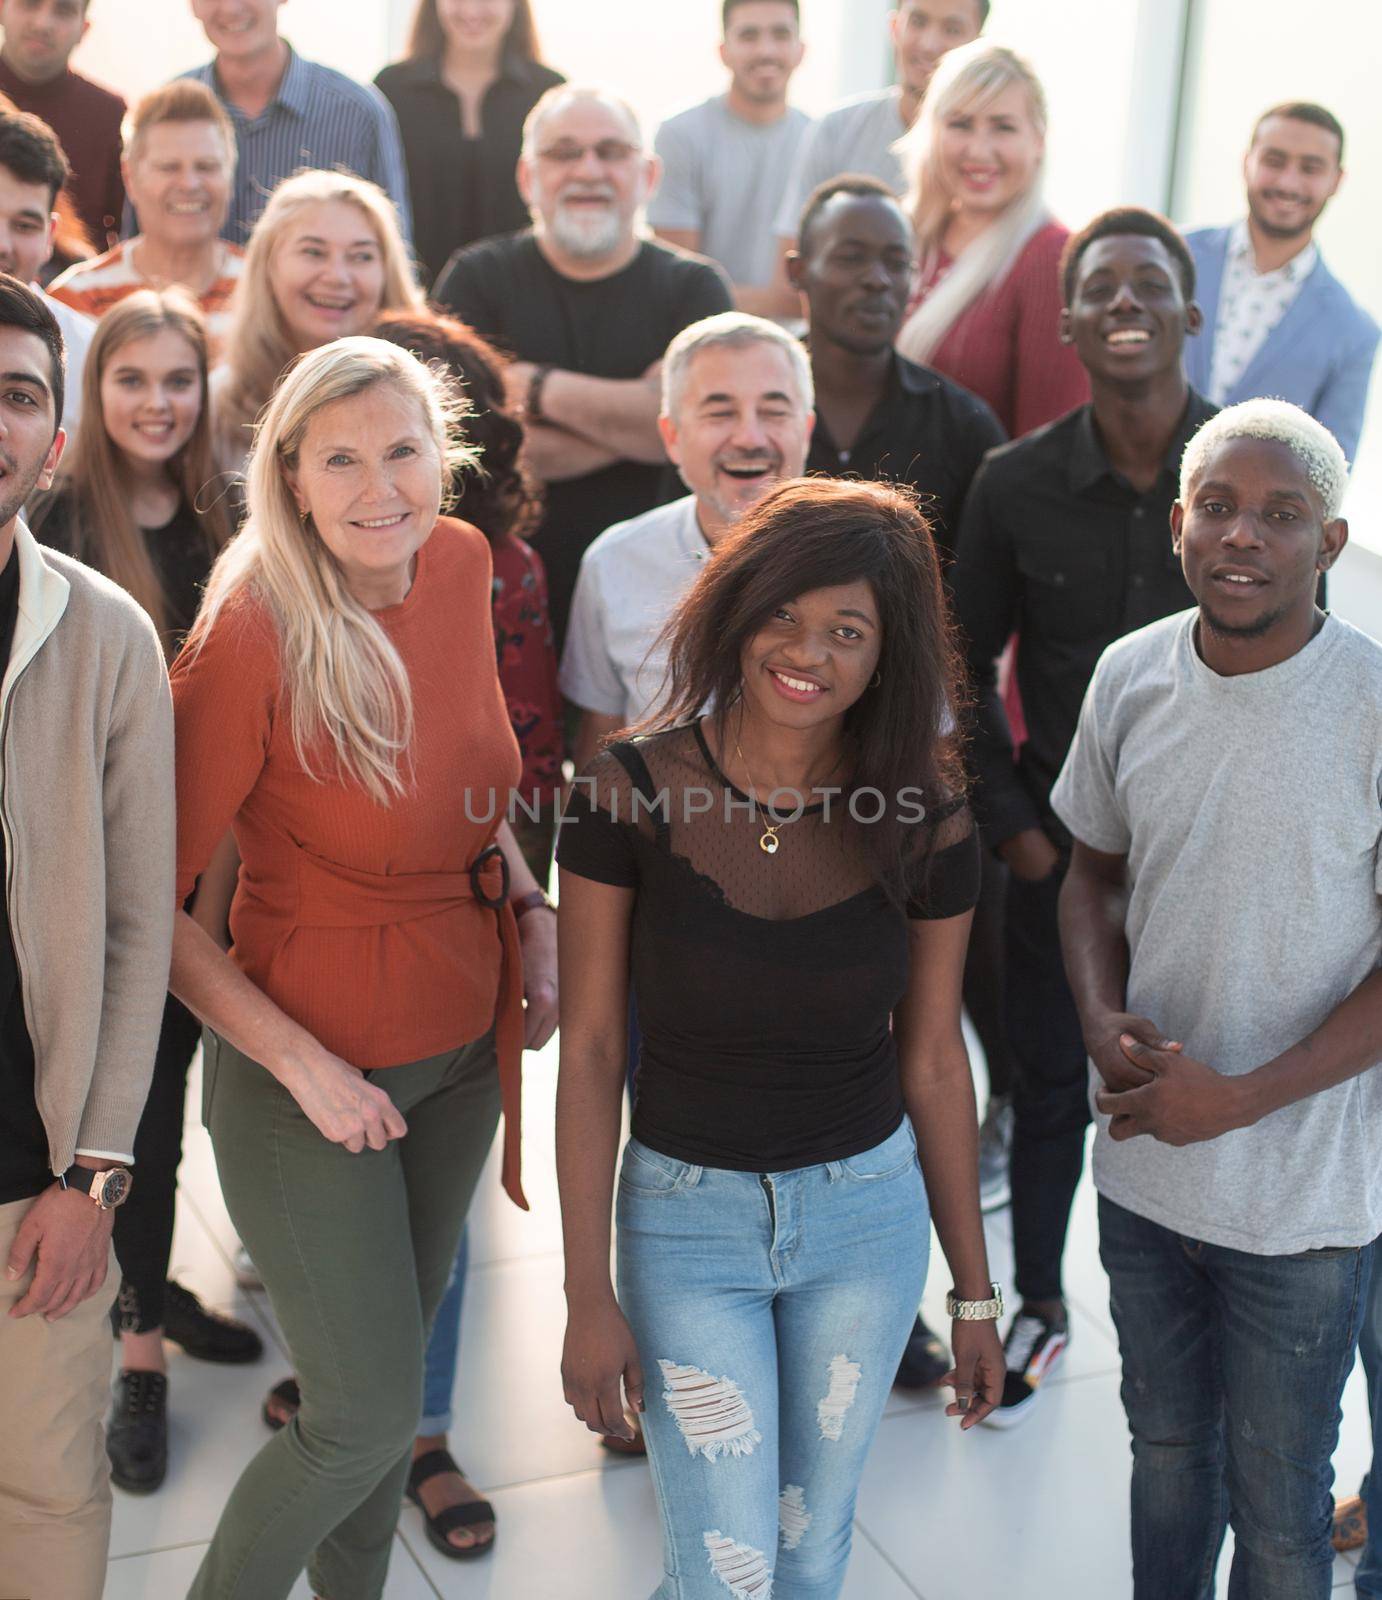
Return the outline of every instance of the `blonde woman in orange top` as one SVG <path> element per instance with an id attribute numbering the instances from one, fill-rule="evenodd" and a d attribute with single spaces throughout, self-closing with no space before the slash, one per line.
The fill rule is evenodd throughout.
<path id="1" fill-rule="evenodd" d="M 231 955 L 184 914 L 177 919 L 171 988 L 206 1023 L 204 1109 L 228 1208 L 266 1283 L 299 1377 L 302 1407 L 242 1474 L 190 1592 L 192 1600 L 284 1600 L 304 1564 L 322 1600 L 379 1600 L 419 1413 L 423 1349 L 503 1102 L 505 1187 L 519 1205 L 519 1051 L 545 1043 L 556 1023 L 554 919 L 501 818 L 521 766 L 494 664 L 488 543 L 476 529 L 438 515 L 442 491 L 462 457 L 446 382 L 396 346 L 356 336 L 308 353 L 290 370 L 266 411 L 248 471 L 248 521 L 215 566 L 201 614 L 174 672 L 178 746 L 178 884 L 189 889 L 231 826 L 243 861 L 231 916 Z"/>

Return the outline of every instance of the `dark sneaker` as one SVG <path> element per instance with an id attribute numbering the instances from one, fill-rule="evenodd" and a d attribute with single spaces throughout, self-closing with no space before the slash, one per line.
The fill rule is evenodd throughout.
<path id="1" fill-rule="evenodd" d="M 166 1376 L 161 1373 L 142 1371 L 121 1371 L 117 1379 L 114 1403 L 107 1431 L 106 1446 L 111 1465 L 111 1479 L 116 1486 L 130 1493 L 152 1493 L 164 1482 L 167 1466 Z"/>
<path id="2" fill-rule="evenodd" d="M 1069 1325 L 1021 1310 L 1015 1318 L 1006 1338 L 1004 1346 L 1007 1369 L 1001 1403 L 983 1420 L 987 1425 L 1002 1428 L 1015 1426 L 1030 1414 L 1041 1385 L 1069 1343 Z"/>
<path id="3" fill-rule="evenodd" d="M 894 1380 L 896 1386 L 906 1389 L 917 1390 L 936 1386 L 951 1369 L 951 1359 L 941 1339 L 933 1333 L 918 1314 Z"/>
<path id="4" fill-rule="evenodd" d="M 1014 1115 L 1010 1096 L 991 1096 L 986 1115 L 979 1131 L 979 1177 L 981 1210 L 986 1213 L 1003 1208 L 1010 1203 L 1010 1179 L 1009 1175 Z"/>
<path id="5" fill-rule="evenodd" d="M 170 1281 L 166 1287 L 163 1333 L 166 1338 L 180 1345 L 188 1355 L 200 1360 L 224 1364 L 243 1364 L 257 1361 L 263 1353 L 262 1339 L 252 1328 L 223 1314 L 206 1309 L 195 1294 L 180 1284 Z"/>

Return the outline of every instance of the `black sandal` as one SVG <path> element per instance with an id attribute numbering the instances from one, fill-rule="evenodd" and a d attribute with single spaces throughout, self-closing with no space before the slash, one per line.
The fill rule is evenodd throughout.
<path id="1" fill-rule="evenodd" d="M 424 1507 L 417 1489 L 433 1477 L 448 1473 L 465 1476 L 447 1449 L 437 1449 L 426 1453 L 412 1462 L 409 1470 L 406 1493 L 422 1514 L 428 1540 L 439 1552 L 453 1559 L 466 1560 L 488 1553 L 494 1546 L 494 1536 L 484 1542 L 461 1547 L 452 1543 L 448 1536 L 451 1531 L 483 1522 L 496 1522 L 493 1505 L 486 1499 L 450 1506 L 433 1517 Z"/>
<path id="2" fill-rule="evenodd" d="M 262 1419 L 271 1430 L 277 1431 L 283 1428 L 289 1419 L 277 1416 L 271 1410 L 271 1402 L 276 1400 L 296 1414 L 301 1404 L 300 1390 L 295 1376 L 289 1376 L 272 1387 L 261 1408 Z"/>

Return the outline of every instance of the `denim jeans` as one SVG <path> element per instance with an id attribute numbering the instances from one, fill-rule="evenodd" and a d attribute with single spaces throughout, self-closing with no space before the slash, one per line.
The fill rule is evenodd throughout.
<path id="1" fill-rule="evenodd" d="M 836 1600 L 847 1566 L 857 1485 L 924 1287 L 929 1243 L 929 1208 L 908 1120 L 881 1145 L 850 1159 L 772 1174 L 690 1166 L 630 1140 L 623 1157 L 617 1198 L 618 1294 L 638 1345 L 646 1384 L 645 1432 L 663 1529 L 665 1576 L 653 1600 L 725 1600 L 728 1593 L 788 1600 Z"/>
<path id="2" fill-rule="evenodd" d="M 1373 1246 L 1373 1277 L 1359 1343 L 1368 1389 L 1369 1405 L 1375 1440 L 1382 1417 L 1382 1242 Z M 1382 1478 L 1375 1459 L 1360 1491 L 1366 1503 L 1369 1537 L 1361 1558 L 1356 1578 L 1356 1588 L 1358 1596 L 1382 1597 Z"/>
<path id="3" fill-rule="evenodd" d="M 1088 1099 L 1088 1060 L 1078 1016 L 1063 968 L 1057 910 L 1064 868 L 1033 884 L 1011 875 L 1006 895 L 1006 1015 L 1016 1067 L 1011 1177 L 1015 1280 L 1020 1297 L 1031 1302 L 1062 1298 L 1062 1263 L 1071 1207 L 1083 1168 L 1085 1136 L 1090 1119 Z"/>
<path id="4" fill-rule="evenodd" d="M 462 1230 L 459 1245 L 445 1293 L 437 1311 L 424 1360 L 422 1414 L 417 1433 L 424 1438 L 449 1434 L 453 1421 L 452 1400 L 459 1353 L 461 1319 L 468 1262 L 468 1223 Z"/>
<path id="5" fill-rule="evenodd" d="M 1328 1600 L 1331 1587 L 1332 1454 L 1337 1441 L 1342 1390 L 1351 1369 L 1369 1287 L 1372 1247 L 1317 1250 L 1289 1256 L 1259 1256 L 1186 1238 L 1099 1197 L 1100 1244 L 1123 1361 L 1122 1397 L 1132 1435 L 1132 1547 L 1135 1600 L 1213 1600 L 1215 1571 L 1227 1525 L 1236 1534 L 1228 1600 Z"/>

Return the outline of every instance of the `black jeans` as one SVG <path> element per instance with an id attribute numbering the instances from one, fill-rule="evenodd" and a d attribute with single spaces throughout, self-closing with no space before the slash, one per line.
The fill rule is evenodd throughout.
<path id="1" fill-rule="evenodd" d="M 181 1158 L 187 1072 L 201 1034 L 201 1024 L 171 995 L 167 997 L 149 1096 L 140 1120 L 134 1147 L 134 1181 L 128 1200 L 114 1212 L 113 1242 L 123 1279 L 113 1316 L 119 1332 L 146 1333 L 163 1325 L 165 1288 L 174 1226 L 177 1169 Z"/>
<path id="2" fill-rule="evenodd" d="M 1011 874 L 1007 890 L 1006 1003 L 1009 1036 L 1016 1063 L 1011 1182 L 1016 1287 L 1022 1299 L 1042 1301 L 1062 1298 L 1061 1265 L 1071 1206 L 1082 1170 L 1085 1133 L 1089 1122 L 1087 1054 L 1076 1009 L 1062 965 L 1057 909 L 1065 862 L 1046 879 L 1033 884 Z"/>
<path id="3" fill-rule="evenodd" d="M 1009 873 L 1007 867 L 986 849 L 981 855 L 981 883 L 979 900 L 975 907 L 963 977 L 963 1003 L 985 1055 L 990 1095 L 1001 1096 L 1011 1093 L 1016 1072 L 1005 1020 L 1005 902 Z"/>

